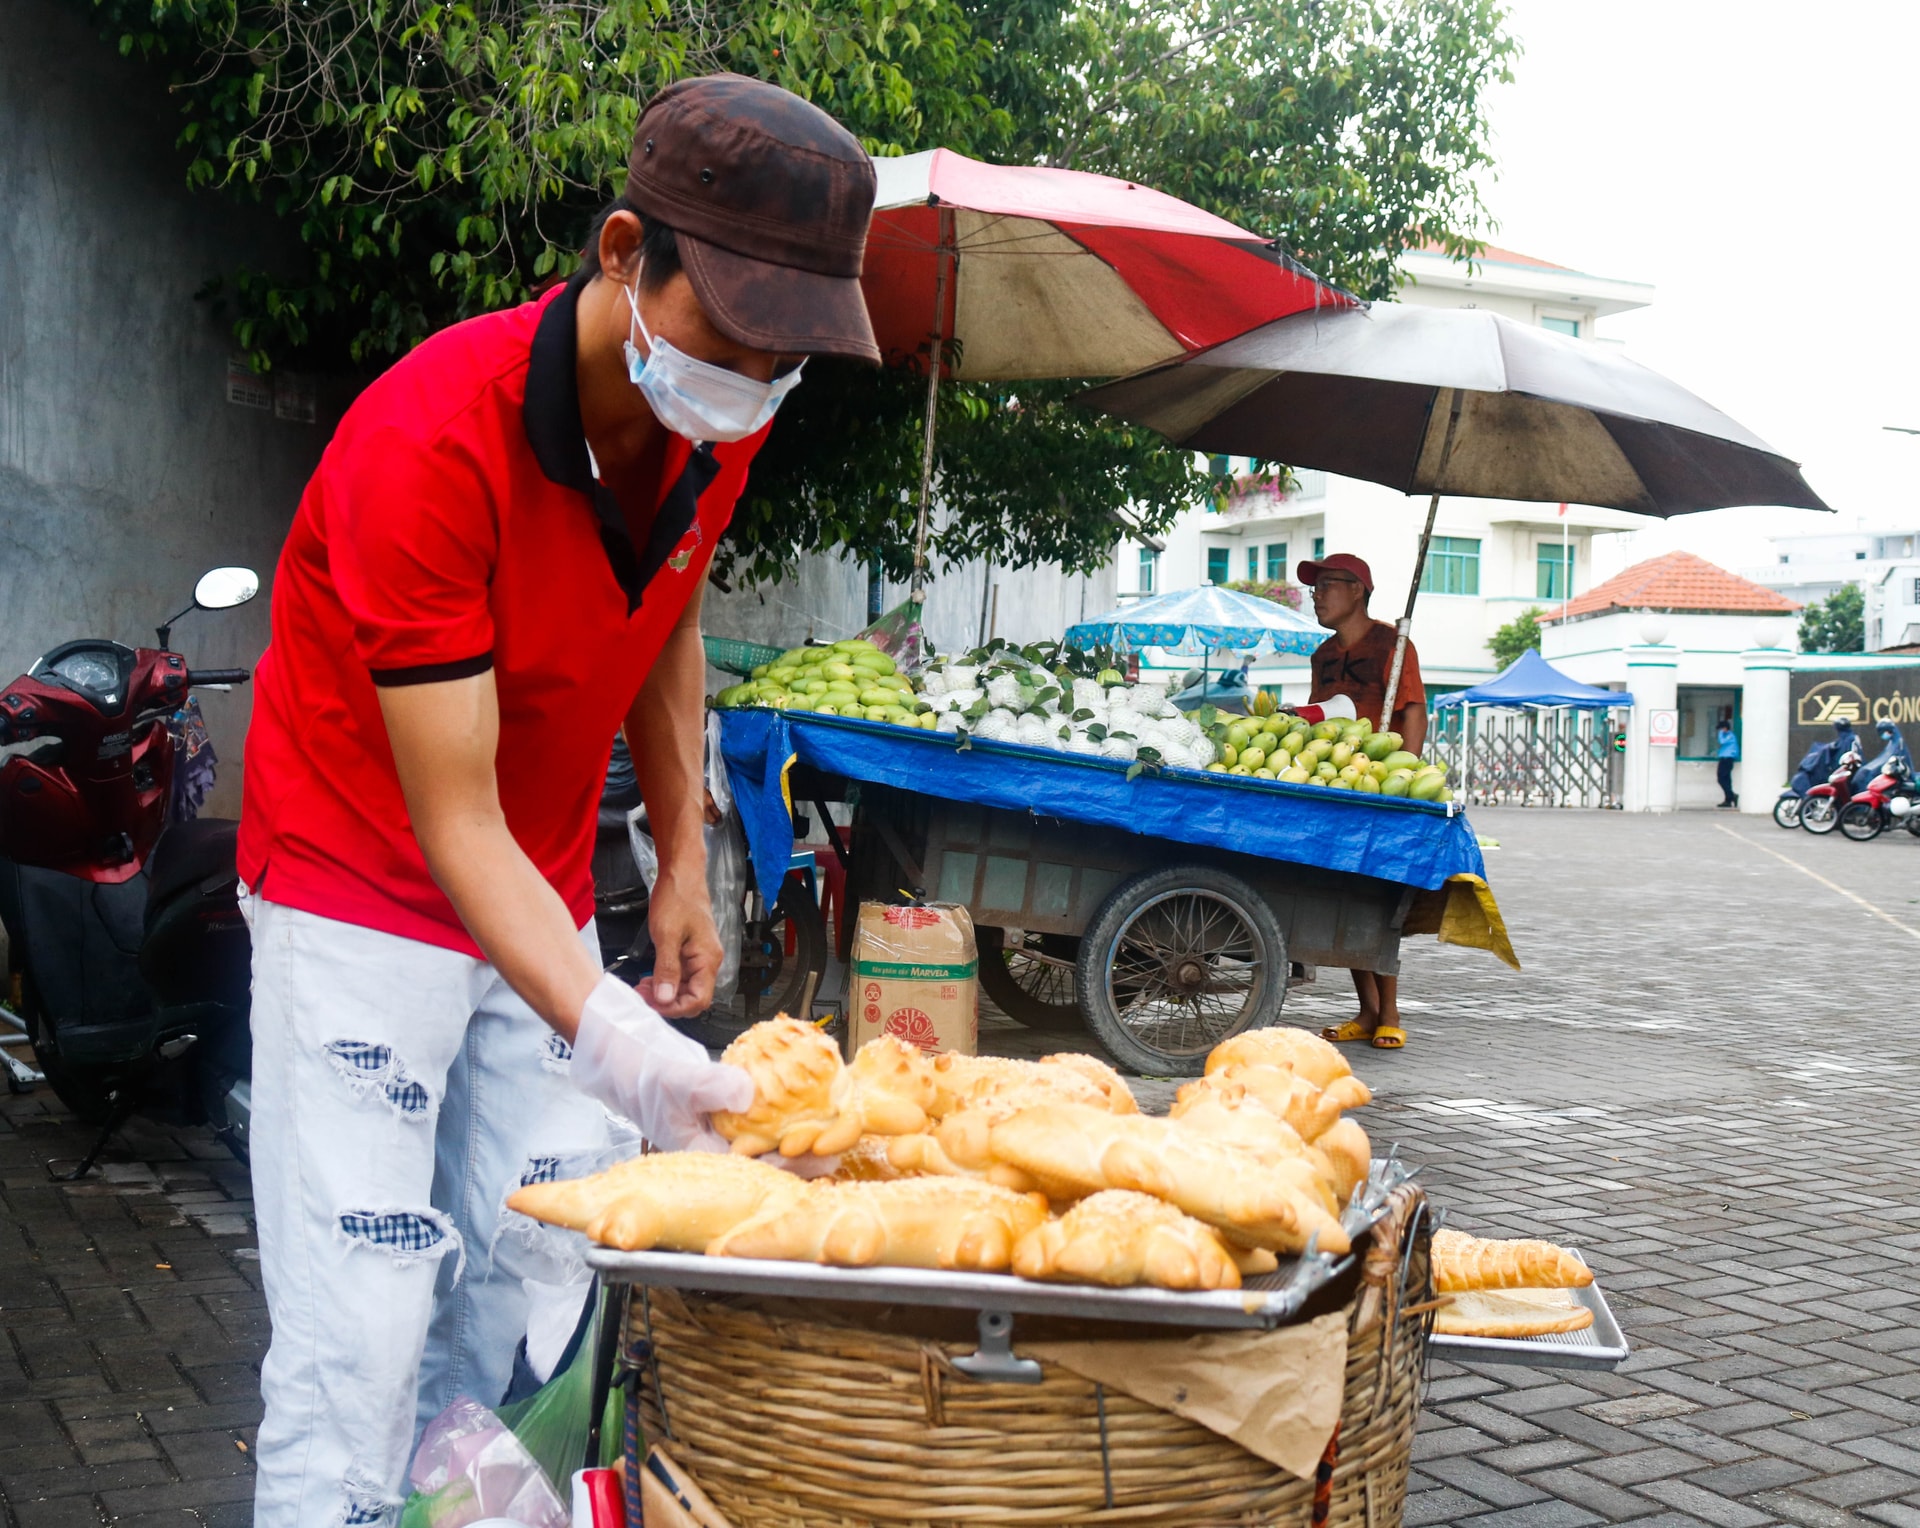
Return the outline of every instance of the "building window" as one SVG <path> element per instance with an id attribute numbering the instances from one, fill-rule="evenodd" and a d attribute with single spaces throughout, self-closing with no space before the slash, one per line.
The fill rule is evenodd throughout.
<path id="1" fill-rule="evenodd" d="M 1787 564 L 1791 561 L 1789 554 L 1781 553 L 1778 558 L 1778 562 L 1783 565 Z"/>
<path id="2" fill-rule="evenodd" d="M 1550 331 L 1578 338 L 1581 332 L 1579 319 L 1575 318 L 1549 315 L 1540 318 L 1540 325 Z"/>
<path id="3" fill-rule="evenodd" d="M 1325 554 L 1325 537 L 1316 537 L 1313 542 L 1313 559 L 1317 561 L 1323 558 Z"/>
<path id="4" fill-rule="evenodd" d="M 1142 594 L 1152 594 L 1156 589 L 1158 553 L 1150 548 L 1142 548 L 1139 553 L 1138 574 L 1138 591 Z"/>
<path id="5" fill-rule="evenodd" d="M 1740 712 L 1741 689 L 1736 688 L 1679 686 L 1678 690 L 1679 724 L 1678 758 L 1685 761 L 1714 761 L 1717 757 L 1717 729 L 1722 721 L 1730 721 L 1737 735 L 1741 731 Z"/>
<path id="6" fill-rule="evenodd" d="M 1536 595 L 1543 600 L 1560 601 L 1570 598 L 1575 556 L 1573 547 L 1542 544 L 1537 549 Z"/>
<path id="7" fill-rule="evenodd" d="M 1229 582 L 1231 577 L 1230 564 L 1230 549 L 1225 547 L 1209 547 L 1207 551 L 1207 575 L 1209 583 L 1217 585 Z"/>
<path id="8" fill-rule="evenodd" d="M 1270 581 L 1277 582 L 1285 579 L 1287 575 L 1287 543 L 1277 543 L 1266 545 L 1266 578 Z"/>
<path id="9" fill-rule="evenodd" d="M 1910 603 L 1920 607 L 1920 577 L 1913 578 Z"/>
<path id="10" fill-rule="evenodd" d="M 1480 541 L 1475 538 L 1434 536 L 1420 584 L 1423 593 L 1477 596 L 1479 592 Z"/>
<path id="11" fill-rule="evenodd" d="M 1251 582 L 1260 580 L 1260 561 L 1258 548 L 1250 546 L 1246 550 L 1246 578 Z"/>
<path id="12" fill-rule="evenodd" d="M 1863 550 L 1859 550 L 1854 553 L 1855 560 L 1867 560 L 1867 552 Z"/>

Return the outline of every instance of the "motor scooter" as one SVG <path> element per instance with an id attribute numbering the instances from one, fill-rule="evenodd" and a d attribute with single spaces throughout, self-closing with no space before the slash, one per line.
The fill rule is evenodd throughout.
<path id="1" fill-rule="evenodd" d="M 1838 825 L 1841 810 L 1852 798 L 1855 778 L 1861 773 L 1862 756 L 1858 748 L 1848 748 L 1840 757 L 1826 781 L 1810 787 L 1800 804 L 1799 826 L 1816 835 L 1830 834 Z"/>
<path id="2" fill-rule="evenodd" d="M 57 645 L 0 693 L 0 918 L 8 936 L 7 1015 L 27 1035 L 43 1077 L 73 1113 L 101 1130 L 71 1179 L 86 1174 L 111 1136 L 136 1110 L 215 1127 L 244 1159 L 251 1043 L 248 1029 L 250 946 L 238 905 L 234 821 L 197 817 L 198 796 L 210 782 L 213 759 L 192 691 L 247 682 L 248 669 L 193 670 L 170 644 L 172 625 L 191 611 L 229 609 L 255 598 L 260 581 L 250 568 L 216 568 L 199 579 L 191 605 L 158 627 L 154 649 L 90 637 Z M 197 793 L 177 789 L 188 773 L 199 778 Z"/>
<path id="3" fill-rule="evenodd" d="M 1839 815 L 1839 826 L 1845 836 L 1856 842 L 1869 841 L 1897 822 L 1920 837 L 1920 789 L 1904 756 L 1894 754 L 1886 763 L 1849 802 Z"/>

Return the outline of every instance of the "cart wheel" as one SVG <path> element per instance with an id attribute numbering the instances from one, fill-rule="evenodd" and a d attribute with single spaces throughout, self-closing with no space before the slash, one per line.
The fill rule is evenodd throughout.
<path id="1" fill-rule="evenodd" d="M 1008 943 L 1005 930 L 993 927 L 977 928 L 980 983 L 997 1006 L 1009 1017 L 1030 1028 L 1048 1032 L 1079 1031 L 1084 1025 L 1074 994 L 1076 961 L 1081 941 L 1068 935 L 1024 933 L 1018 943 Z"/>
<path id="2" fill-rule="evenodd" d="M 1088 1027 L 1124 1069 L 1147 1075 L 1199 1076 L 1211 1048 L 1235 1034 L 1279 1020 L 1289 968 L 1283 935 L 1264 897 L 1240 878 L 1206 866 L 1176 866 L 1144 873 L 1121 884 L 1105 901 L 1081 942 L 1076 987 Z"/>

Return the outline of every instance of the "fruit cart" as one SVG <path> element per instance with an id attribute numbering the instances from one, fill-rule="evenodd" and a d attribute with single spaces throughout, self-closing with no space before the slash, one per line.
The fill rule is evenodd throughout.
<path id="1" fill-rule="evenodd" d="M 853 808 L 851 833 L 833 849 L 844 858 L 845 904 L 912 897 L 967 906 L 979 933 L 982 984 L 1008 1016 L 1038 1029 L 1088 1029 L 1126 1069 L 1150 1075 L 1197 1075 L 1210 1048 L 1234 1033 L 1278 1020 L 1289 981 L 1323 965 L 1397 973 L 1401 938 L 1418 931 L 1489 949 L 1515 965 L 1474 834 L 1452 805 L 1301 787 L 1276 781 L 1174 768 L 1144 770 L 1126 763 L 807 712 L 758 709 L 725 712 L 720 740 L 762 895 L 778 887 L 791 858 L 795 813 L 841 801 Z M 853 920 L 842 917 L 840 954 L 844 962 Z"/>

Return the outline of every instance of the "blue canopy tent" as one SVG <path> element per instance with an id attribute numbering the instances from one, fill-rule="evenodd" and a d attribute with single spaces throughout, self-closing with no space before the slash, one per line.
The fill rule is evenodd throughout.
<path id="1" fill-rule="evenodd" d="M 1211 656 L 1218 651 L 1310 655 L 1329 635 L 1317 623 L 1274 601 L 1211 585 L 1154 595 L 1068 628 L 1065 641 L 1081 649 L 1108 647 L 1124 652 L 1152 646 L 1203 655 L 1202 682 L 1190 695 L 1176 698 L 1184 708 L 1207 700 L 1227 704 L 1245 703 L 1245 687 L 1209 687 L 1206 672 Z"/>
<path id="2" fill-rule="evenodd" d="M 1434 699 L 1433 708 L 1482 705 L 1514 709 L 1565 707 L 1596 710 L 1634 706 L 1631 693 L 1595 687 L 1573 680 L 1549 664 L 1537 650 L 1529 649 L 1492 680 L 1465 690 L 1447 693 Z"/>
<path id="3" fill-rule="evenodd" d="M 1472 767 L 1474 754 L 1472 716 L 1474 707 L 1536 711 L 1567 709 L 1596 712 L 1635 705 L 1632 694 L 1591 686 L 1572 679 L 1549 664 L 1537 650 L 1528 649 L 1495 678 L 1477 686 L 1439 696 L 1433 701 L 1433 710 L 1459 708 L 1462 714 L 1461 795 L 1471 801 Z"/>

